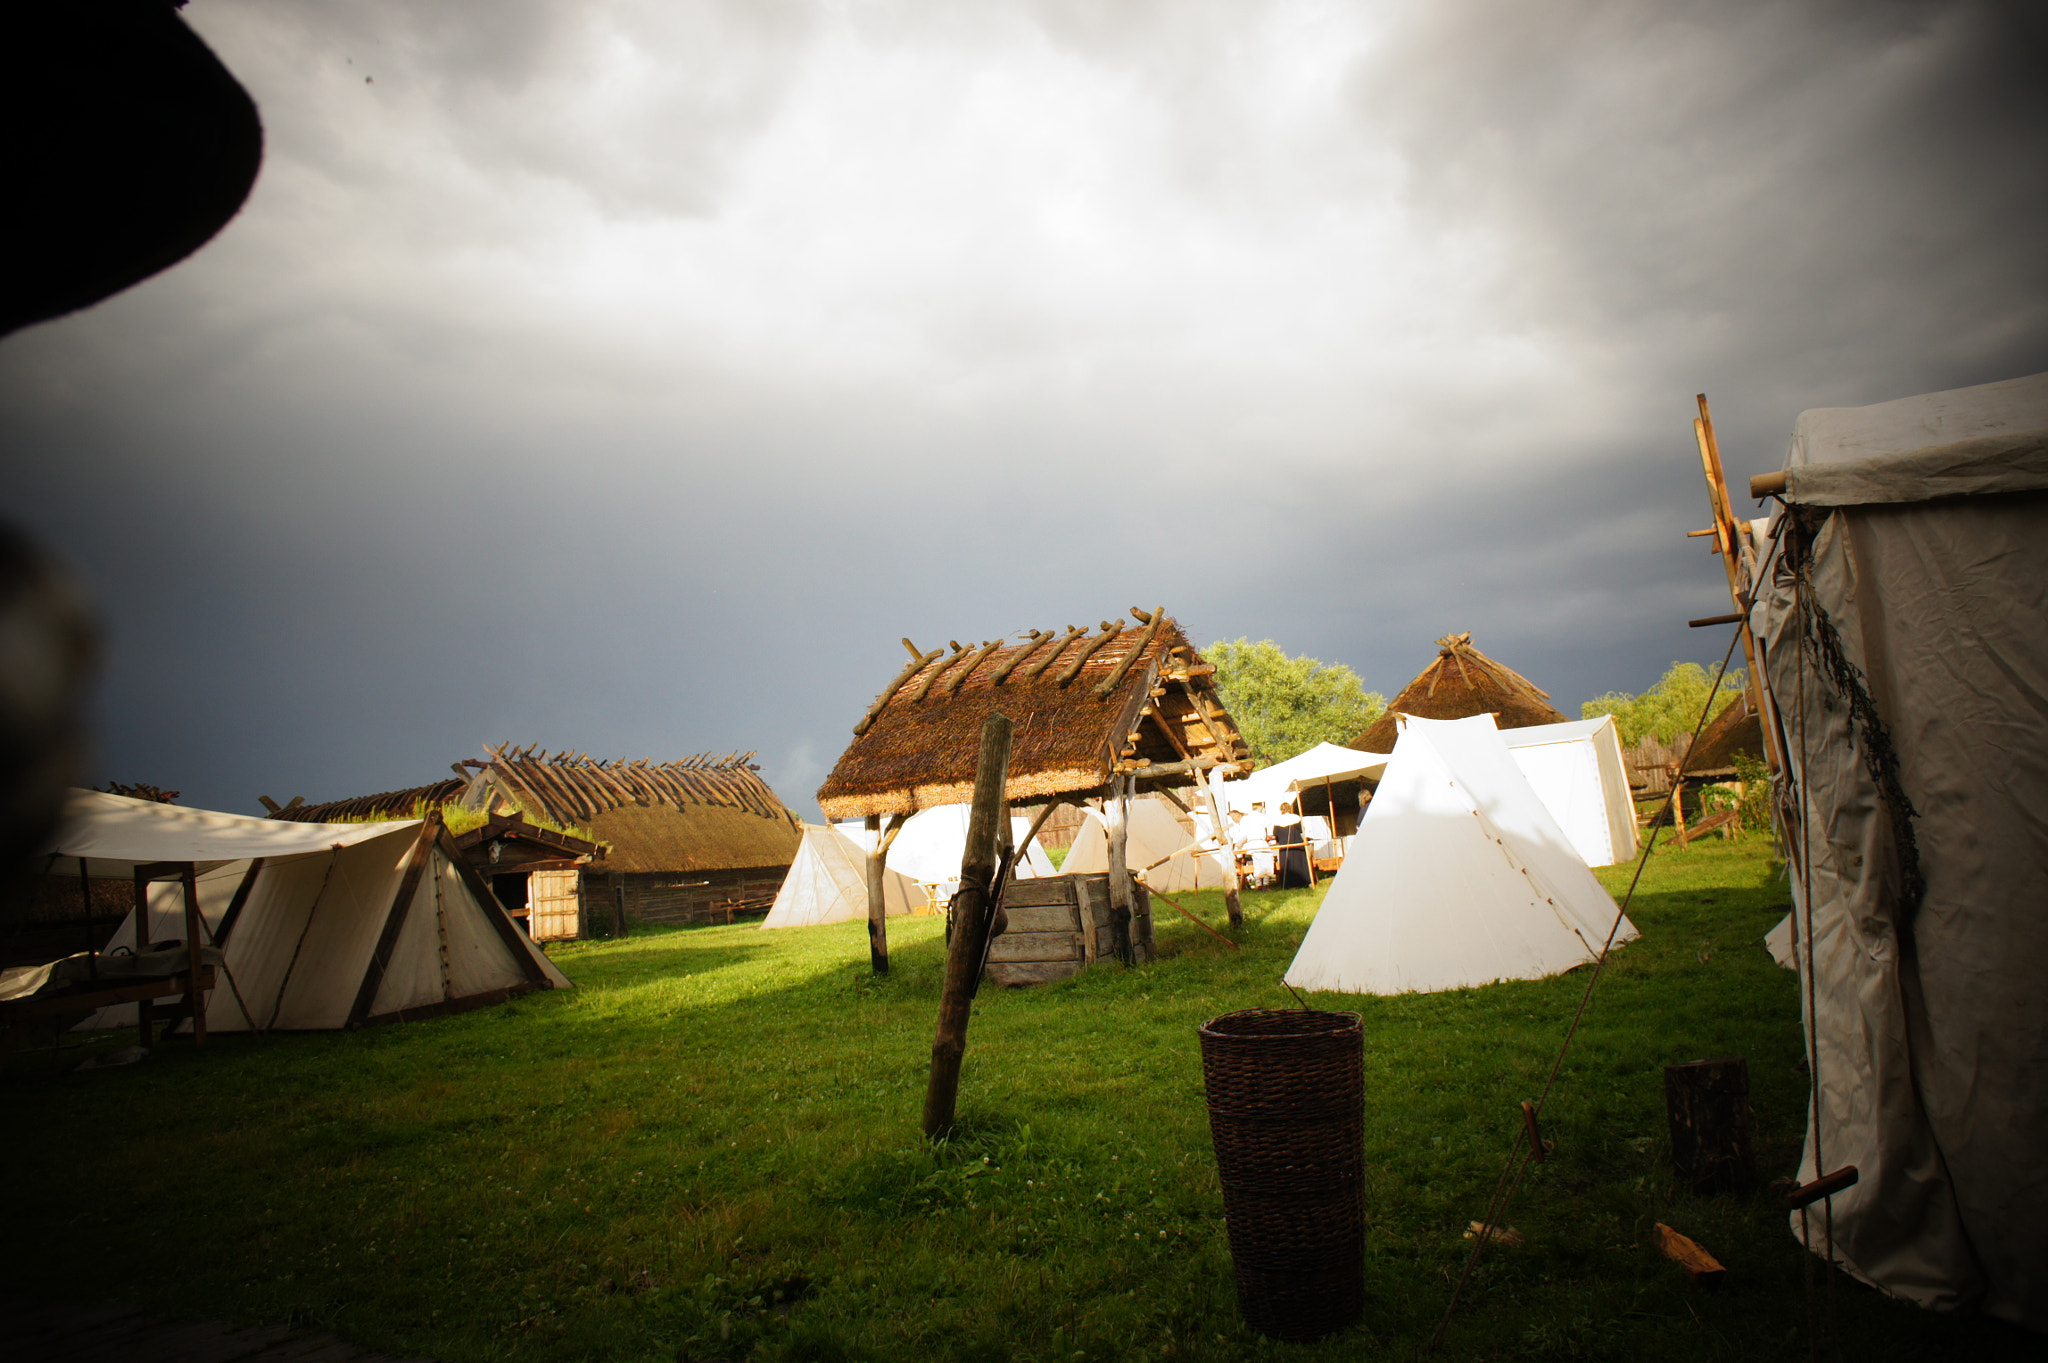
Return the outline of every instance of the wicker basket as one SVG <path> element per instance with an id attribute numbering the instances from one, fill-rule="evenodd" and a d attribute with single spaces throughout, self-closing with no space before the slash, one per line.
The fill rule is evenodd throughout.
<path id="1" fill-rule="evenodd" d="M 1218 1161 L 1241 1314 L 1254 1330 L 1280 1340 L 1311 1340 L 1346 1328 L 1361 1319 L 1364 1301 L 1363 1267 L 1362 1022 L 1358 1014 L 1308 1010 L 1248 1010 L 1215 1017 L 1199 1029 L 1213 1142 Z"/>

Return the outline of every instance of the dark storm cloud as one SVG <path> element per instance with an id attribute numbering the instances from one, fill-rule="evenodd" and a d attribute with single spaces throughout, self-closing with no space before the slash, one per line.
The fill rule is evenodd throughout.
<path id="1" fill-rule="evenodd" d="M 1672 657 L 1719 657 L 1683 620 L 1726 609 L 1718 566 L 1681 535 L 1706 515 L 1688 425 L 1695 390 L 1712 394 L 1735 476 L 1775 464 L 1794 413 L 2047 368 L 2037 40 L 1998 7 L 1581 7 L 1040 3 L 1007 5 L 197 5 L 186 11 L 264 107 L 270 160 L 245 215 L 193 261 L 90 313 L 10 339 L 0 351 L 0 435 L 16 468 L 7 505 L 79 561 L 105 600 L 114 638 L 100 776 L 154 781 L 233 809 L 260 793 L 328 798 L 428 780 L 490 738 L 639 756 L 758 747 L 772 783 L 801 807 L 910 634 L 922 647 L 1166 603 L 1202 639 L 1248 635 L 1353 666 L 1389 693 L 1427 662 L 1436 635 L 1463 628 L 1572 708 L 1599 690 L 1646 686 Z"/>

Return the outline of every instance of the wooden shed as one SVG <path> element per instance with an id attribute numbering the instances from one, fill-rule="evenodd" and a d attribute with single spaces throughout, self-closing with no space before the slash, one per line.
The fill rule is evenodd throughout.
<path id="1" fill-rule="evenodd" d="M 880 832 L 870 864 L 884 865 L 893 830 L 918 809 L 970 800 L 981 728 L 990 713 L 1002 713 L 1015 725 L 1005 795 L 1013 807 L 1035 805 L 1045 814 L 1059 804 L 1101 797 L 1112 840 L 1109 947 L 1127 961 L 1149 955 L 1149 935 L 1131 923 L 1140 906 L 1122 859 L 1122 812 L 1132 794 L 1190 786 L 1250 770 L 1251 754 L 1215 690 L 1213 672 L 1163 608 L 1130 612 L 1136 623 L 1102 621 L 1097 632 L 1070 626 L 1063 634 L 1033 629 L 1020 636 L 926 652 L 904 639 L 911 659 L 869 708 L 816 798 L 830 819 L 861 817 Z M 885 921 L 870 912 L 876 970 L 886 970 Z M 1084 930 L 1082 896 L 1075 892 L 1075 933 Z M 998 938 L 991 960 L 1009 955 Z M 1073 958 L 1077 970 L 1093 953 Z"/>
<path id="2" fill-rule="evenodd" d="M 630 922 L 721 923 L 766 912 L 801 840 L 801 824 L 759 776 L 750 752 L 667 761 L 593 759 L 586 755 L 498 745 L 486 748 L 487 757 L 454 764 L 461 777 L 434 785 L 318 805 L 273 806 L 274 817 L 307 820 L 410 817 L 421 803 L 484 812 L 491 821 L 457 839 L 465 855 L 515 912 L 533 911 L 536 938 L 623 933 Z M 516 864 L 503 870 L 508 853 Z"/>

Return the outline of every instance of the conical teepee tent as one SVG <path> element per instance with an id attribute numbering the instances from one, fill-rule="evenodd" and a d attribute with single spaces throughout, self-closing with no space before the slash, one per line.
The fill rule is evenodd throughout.
<path id="1" fill-rule="evenodd" d="M 1509 668 L 1485 656 L 1473 646 L 1469 632 L 1438 639 L 1439 656 L 1389 704 L 1386 712 L 1347 746 L 1373 753 L 1391 752 L 1397 736 L 1396 713 L 1434 720 L 1450 720 L 1491 713 L 1496 716 L 1498 728 L 1507 729 L 1567 722 L 1568 718 L 1549 704 L 1549 694 Z"/>
<path id="2" fill-rule="evenodd" d="M 1595 959 L 1619 910 L 1526 780 L 1489 716 L 1449 721 L 1407 720 L 1346 860 L 1284 978 L 1295 988 L 1376 994 L 1427 992 L 1549 976 Z M 1614 935 L 1617 943 L 1639 935 L 1624 917 Z"/>
<path id="3" fill-rule="evenodd" d="M 814 925 L 867 918 L 865 854 L 853 841 L 831 826 L 806 825 L 800 846 L 766 919 L 759 926 L 764 929 Z M 908 914 L 926 901 L 919 883 L 896 869 L 884 868 L 884 903 L 888 915 Z"/>

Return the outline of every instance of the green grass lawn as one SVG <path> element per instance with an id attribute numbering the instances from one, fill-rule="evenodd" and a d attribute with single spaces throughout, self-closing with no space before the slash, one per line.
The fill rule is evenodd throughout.
<path id="1" fill-rule="evenodd" d="M 918 1126 L 943 958 L 938 919 L 891 920 L 892 976 L 868 974 L 864 927 L 643 929 L 626 940 L 557 947 L 555 957 L 580 987 L 450 1019 L 346 1033 L 170 1042 L 145 1064 L 51 1078 L 47 1054 L 16 1057 L 4 1092 L 11 1210 L 6 1297 L 133 1301 L 179 1316 L 315 1323 L 368 1346 L 450 1360 L 543 1359 L 1341 1359 L 1416 1351 L 1438 1319 L 1516 1127 L 1583 988 L 1583 974 L 1427 996 L 1311 998 L 1365 1015 L 1370 1301 L 1362 1328 L 1315 1346 L 1268 1343 L 1238 1324 L 1194 1028 L 1215 1013 L 1292 1002 L 1277 981 L 1321 898 L 1320 891 L 1248 894 L 1241 953 L 1159 905 L 1160 961 L 1134 972 L 1110 965 L 1050 988 L 983 992 L 971 1028 L 955 1139 L 927 1148 Z M 1661 1066 L 1725 1054 L 1749 1058 L 1764 1177 L 1790 1172 L 1803 1126 L 1795 981 L 1759 945 L 1787 898 L 1756 841 L 1655 855 L 1632 914 L 1645 935 L 1611 962 L 1546 1118 L 1557 1154 L 1530 1174 L 1507 1218 L 1527 1242 L 1487 1257 L 1443 1350 L 1451 1358 L 1807 1357 L 1805 1263 L 1769 1193 L 1702 1201 L 1678 1190 L 1668 1168 Z M 1998 1326 L 1925 1314 L 1842 1279 L 1815 1298 L 1849 1358 L 2023 1357 L 2032 1345 Z M 1646 1242 L 1659 1219 L 1703 1242 L 1731 1269 L 1720 1292 L 1698 1292 Z M 1182 902 L 1220 924 L 1219 894 Z"/>

